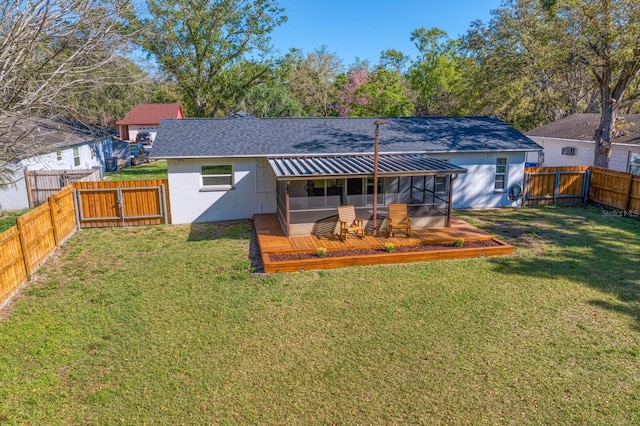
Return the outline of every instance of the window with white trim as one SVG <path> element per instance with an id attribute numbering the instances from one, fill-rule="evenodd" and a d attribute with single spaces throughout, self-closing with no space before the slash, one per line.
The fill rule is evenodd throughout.
<path id="1" fill-rule="evenodd" d="M 497 158 L 496 161 L 495 182 L 494 189 L 497 191 L 505 191 L 507 186 L 507 174 L 508 158 Z"/>
<path id="2" fill-rule="evenodd" d="M 202 189 L 220 189 L 218 190 L 231 189 L 233 186 L 233 167 L 230 163 L 225 165 L 201 165 L 201 185 Z"/>
<path id="3" fill-rule="evenodd" d="M 63 157 L 62 155 L 62 151 L 56 151 L 56 157 L 57 161 L 62 161 Z"/>
<path id="4" fill-rule="evenodd" d="M 73 148 L 73 152 L 74 164 L 76 167 L 80 165 L 80 159 L 79 148 Z"/>

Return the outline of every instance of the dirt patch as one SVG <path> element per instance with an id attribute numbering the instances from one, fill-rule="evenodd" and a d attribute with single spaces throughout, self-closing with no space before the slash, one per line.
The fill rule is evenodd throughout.
<path id="1" fill-rule="evenodd" d="M 457 250 L 465 248 L 479 248 L 499 246 L 501 245 L 493 240 L 484 240 L 480 241 L 471 241 L 465 242 L 463 247 L 457 247 L 452 244 L 426 244 L 399 246 L 394 247 L 393 253 L 426 252 L 438 250 Z M 376 248 L 358 248 L 338 250 L 328 250 L 324 257 L 328 258 L 358 256 L 359 255 L 371 255 L 388 254 L 381 246 Z M 318 255 L 314 252 L 306 252 L 302 253 L 278 254 L 269 255 L 271 262 L 311 259 L 317 259 Z"/>
<path id="2" fill-rule="evenodd" d="M 251 262 L 251 266 L 253 273 L 258 273 L 256 274 L 264 273 L 264 267 L 258 242 L 255 227 L 252 227 L 252 236 L 250 241 L 249 250 L 249 258 Z"/>

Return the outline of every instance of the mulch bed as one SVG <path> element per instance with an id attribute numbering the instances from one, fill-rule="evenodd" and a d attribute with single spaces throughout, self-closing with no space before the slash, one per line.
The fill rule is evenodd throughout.
<path id="1" fill-rule="evenodd" d="M 483 240 L 479 241 L 469 241 L 465 242 L 463 247 L 457 247 L 452 244 L 426 244 L 399 246 L 395 246 L 393 253 L 426 252 L 437 250 L 456 250 L 464 248 L 478 248 L 500 246 L 500 244 L 493 240 Z M 387 254 L 383 247 L 375 248 L 359 248 L 336 250 L 328 250 L 324 258 L 346 257 L 361 255 L 368 255 Z M 309 259 L 317 259 L 318 255 L 314 252 L 304 252 L 302 253 L 278 254 L 270 254 L 269 258 L 272 262 Z"/>

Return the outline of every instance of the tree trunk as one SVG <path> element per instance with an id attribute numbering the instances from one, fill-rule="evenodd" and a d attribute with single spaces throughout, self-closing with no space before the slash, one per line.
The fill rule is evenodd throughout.
<path id="1" fill-rule="evenodd" d="M 600 123 L 594 135 L 595 141 L 594 166 L 605 168 L 609 168 L 609 161 L 611 153 L 611 145 L 615 136 L 616 122 L 619 104 L 613 95 L 610 84 L 611 82 L 611 73 L 609 67 L 605 67 L 599 79 L 601 102 L 601 114 Z"/>
<path id="2" fill-rule="evenodd" d="M 611 105 L 616 103 L 612 100 L 609 102 L 603 102 L 603 108 L 601 113 L 600 124 L 595 134 L 595 142 L 594 165 L 595 167 L 609 168 L 609 161 L 611 154 L 611 145 L 615 136 L 616 128 L 616 121 L 618 113 L 617 105 Z"/>

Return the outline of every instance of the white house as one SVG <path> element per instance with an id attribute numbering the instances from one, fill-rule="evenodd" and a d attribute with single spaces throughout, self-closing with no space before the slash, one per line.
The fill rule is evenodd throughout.
<path id="1" fill-rule="evenodd" d="M 249 218 L 258 213 L 277 213 L 289 235 L 328 232 L 338 205 L 353 204 L 361 215 L 369 217 L 372 208 L 375 118 L 228 118 L 224 119 L 197 119 L 163 120 L 150 156 L 168 160 L 169 183 L 173 223 L 188 223 Z M 511 185 L 522 185 L 526 153 L 540 151 L 541 147 L 510 126 L 496 118 L 479 117 L 384 118 L 386 124 L 380 125 L 378 205 L 383 214 L 389 203 L 407 203 L 415 216 L 423 217 L 423 226 L 445 226 L 447 219 L 446 211 L 451 208 L 498 207 L 513 205 L 507 193 Z"/>
<path id="2" fill-rule="evenodd" d="M 546 166 L 566 166 L 593 165 L 594 161 L 595 145 L 594 135 L 600 123 L 600 114 L 575 114 L 529 131 L 526 134 L 544 148 L 544 159 L 541 165 Z M 640 175 L 640 114 L 630 114 L 620 116 L 617 124 L 621 134 L 613 140 L 609 169 Z M 537 157 L 530 156 L 530 161 L 537 162 Z"/>
<path id="3" fill-rule="evenodd" d="M 42 119 L 42 120 L 24 122 L 13 128 L 12 133 L 3 136 L 1 143 L 8 147 L 9 141 L 18 152 L 15 161 L 7 167 L 13 170 L 13 175 L 9 178 L 15 183 L 0 187 L 0 209 L 15 210 L 29 208 L 29 204 L 24 174 L 25 169 L 32 170 L 62 170 L 104 168 L 105 158 L 112 155 L 112 138 L 107 132 L 70 123 L 65 123 Z"/>

